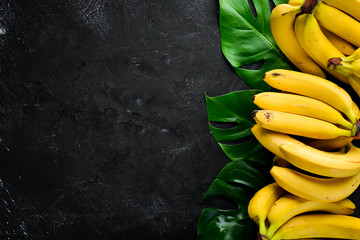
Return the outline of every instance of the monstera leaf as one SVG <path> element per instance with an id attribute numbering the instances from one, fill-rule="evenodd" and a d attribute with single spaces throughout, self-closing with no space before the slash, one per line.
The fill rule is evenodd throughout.
<path id="1" fill-rule="evenodd" d="M 234 202 L 237 208 L 233 209 L 229 209 L 207 208 L 203 210 L 198 222 L 198 240 L 224 240 L 255 239 L 257 232 L 257 226 L 249 217 L 247 211 L 247 207 L 250 200 L 254 193 L 266 185 L 272 182 L 272 180 L 269 176 L 254 168 L 246 159 L 241 161 L 235 161 L 231 162 L 220 172 L 215 180 L 204 195 L 202 200 L 216 196 L 220 196 L 228 199 Z M 261 163 L 265 166 L 269 164 L 266 159 L 259 155 L 252 158 L 257 158 L 256 162 Z"/>
<path id="2" fill-rule="evenodd" d="M 269 0 L 220 0 L 220 25 L 221 43 L 222 51 L 224 55 L 239 76 L 252 88 L 264 90 L 269 90 L 270 88 L 262 79 L 264 73 L 275 68 L 290 69 L 289 61 L 287 59 L 278 48 L 272 36 L 270 26 L 270 17 L 271 9 Z M 283 0 L 274 0 L 275 5 L 286 3 L 289 1 Z M 252 13 L 252 8 L 255 14 Z"/>
<path id="3" fill-rule="evenodd" d="M 224 153 L 232 160 L 237 160 L 245 158 L 252 155 L 262 149 L 261 145 L 253 136 L 251 132 L 251 128 L 255 123 L 250 114 L 257 108 L 252 102 L 252 96 L 260 92 L 259 90 L 246 90 L 244 91 L 236 91 L 224 95 L 213 97 L 206 96 L 206 102 L 209 125 L 212 134 L 219 144 Z"/>

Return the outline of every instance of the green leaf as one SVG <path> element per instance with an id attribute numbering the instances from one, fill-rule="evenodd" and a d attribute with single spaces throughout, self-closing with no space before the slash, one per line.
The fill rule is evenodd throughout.
<path id="1" fill-rule="evenodd" d="M 235 71 L 250 87 L 267 91 L 271 89 L 262 79 L 264 73 L 270 70 L 278 68 L 286 69 L 290 69 L 289 62 L 280 50 L 272 36 L 270 26 L 270 15 L 271 11 L 269 1 L 267 0 L 252 0 L 255 9 L 257 14 L 256 18 L 252 15 L 251 8 L 247 0 L 220 0 L 220 28 L 222 52 Z M 258 69 L 248 69 L 248 66 L 256 63 L 261 65 Z M 286 3 L 289 1 L 283 0 L 274 0 L 275 5 Z"/>
<path id="2" fill-rule="evenodd" d="M 252 221 L 249 217 L 241 218 L 240 210 L 222 210 L 214 208 L 208 208 L 203 210 L 200 218 L 198 224 L 198 240 L 247 240 L 256 239 L 256 235 L 257 227 L 256 223 Z"/>
<path id="3" fill-rule="evenodd" d="M 252 97 L 261 91 L 257 90 L 245 90 L 243 91 L 237 91 L 214 97 L 205 96 L 210 130 L 215 139 L 218 141 L 221 148 L 228 157 L 232 160 L 238 160 L 249 157 L 259 151 L 263 148 L 259 142 L 254 138 L 251 132 L 251 128 L 255 123 L 251 115 L 254 110 L 258 109 L 252 101 Z M 222 125 L 220 126 L 214 126 L 216 125 Z"/>
<path id="4" fill-rule="evenodd" d="M 255 239 L 257 234 L 257 226 L 249 217 L 247 211 L 248 204 L 254 193 L 266 185 L 273 181 L 269 175 L 265 175 L 251 164 L 253 162 L 262 162 L 264 157 L 261 153 L 256 155 L 252 156 L 252 160 L 245 159 L 240 161 L 234 161 L 227 164 L 217 177 L 203 196 L 203 200 L 213 197 L 218 196 L 228 199 L 235 203 L 236 207 L 235 209 L 227 209 L 207 208 L 203 210 L 199 219 L 197 227 L 198 237 L 199 240 L 224 240 Z"/>

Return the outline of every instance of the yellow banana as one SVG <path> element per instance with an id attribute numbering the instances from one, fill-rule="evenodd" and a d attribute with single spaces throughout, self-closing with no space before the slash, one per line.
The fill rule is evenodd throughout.
<path id="1" fill-rule="evenodd" d="M 322 120 L 305 116 L 289 113 L 277 111 L 269 110 L 255 110 L 252 115 L 256 123 L 262 127 L 266 129 L 288 134 L 312 138 L 319 139 L 333 139 L 337 137 L 342 136 L 350 137 L 356 135 L 356 128 L 354 128 L 355 131 L 348 130 L 339 128 L 333 124 Z"/>
<path id="2" fill-rule="evenodd" d="M 360 6 L 360 0 L 323 0 L 323 2 L 327 3 L 327 4 L 337 8 L 350 15 L 359 21 L 360 21 L 360 10 L 359 12 Z"/>
<path id="3" fill-rule="evenodd" d="M 322 27 L 321 28 L 321 29 L 324 34 L 333 45 L 341 52 L 345 55 L 347 56 L 353 54 L 356 49 L 355 48 L 352 44 L 340 37 L 333 33 Z"/>
<path id="4" fill-rule="evenodd" d="M 314 139 L 308 138 L 300 140 L 305 144 L 317 149 L 325 151 L 331 151 L 339 149 L 347 146 L 352 142 L 353 138 L 351 137 L 336 137 L 338 138 L 330 139 Z"/>
<path id="5" fill-rule="evenodd" d="M 286 191 L 281 188 L 278 184 L 274 182 L 264 187 L 254 194 L 254 195 L 250 201 L 248 207 L 248 211 L 249 217 L 259 225 L 259 230 L 260 234 L 265 234 L 267 229 L 265 222 L 268 212 L 270 208 L 275 201 L 281 197 L 286 194 Z"/>
<path id="6" fill-rule="evenodd" d="M 278 228 L 282 226 L 286 222 L 292 218 L 300 214 L 317 211 L 318 212 L 326 212 L 336 214 L 350 215 L 350 214 L 354 213 L 355 205 L 352 201 L 347 198 L 336 202 L 323 202 L 304 199 L 300 197 L 296 196 L 292 194 L 287 194 L 275 202 L 270 209 L 268 215 L 268 220 L 270 225 L 267 232 L 266 231 L 266 236 L 271 239 L 271 238 Z"/>
<path id="7" fill-rule="evenodd" d="M 319 76 L 325 78 L 325 74 L 320 66 L 305 52 L 297 41 L 293 27 L 296 15 L 300 12 L 300 6 L 292 6 L 288 4 L 279 4 L 272 10 L 270 18 L 270 23 L 272 34 L 277 44 L 281 50 L 292 63 L 303 72 Z"/>
<path id="8" fill-rule="evenodd" d="M 311 117 L 326 121 L 334 124 L 338 124 L 342 126 L 347 129 L 353 129 L 353 124 L 343 118 L 342 114 L 337 110 L 329 105 L 323 102 L 316 99 L 295 94 L 282 93 L 276 92 L 263 92 L 253 96 L 253 101 L 259 108 L 268 110 L 272 110 L 290 113 Z"/>
<path id="9" fill-rule="evenodd" d="M 318 23 L 313 14 L 304 14 L 296 18 L 294 27 L 296 36 L 300 44 L 307 54 L 324 69 L 337 78 L 345 83 L 348 83 L 347 79 L 343 75 L 336 72 L 332 70 L 327 68 L 328 59 L 335 57 L 345 57 L 345 55 L 338 50 L 327 38 L 322 32 Z"/>
<path id="10" fill-rule="evenodd" d="M 261 127 L 256 123 L 251 130 L 256 139 L 267 149 L 279 157 L 284 159 L 300 169 L 316 174 L 329 177 L 348 177 L 357 174 L 360 170 L 360 149 L 350 144 L 348 151 L 344 154 L 341 154 L 333 152 L 326 152 L 309 146 L 293 138 L 286 134 L 281 133 L 268 130 Z"/>
<path id="11" fill-rule="evenodd" d="M 346 115 L 353 124 L 357 123 L 356 122 L 356 118 L 352 110 L 352 100 L 349 94 L 343 89 L 334 83 L 323 78 L 322 78 L 308 74 L 295 71 L 279 69 L 277 69 L 266 72 L 263 79 L 267 83 L 274 88 L 284 91 L 310 97 L 324 102 L 328 104 Z"/>
<path id="12" fill-rule="evenodd" d="M 271 239 L 272 240 L 308 238 L 327 238 L 356 239 L 360 238 L 360 219 L 352 216 L 331 214 L 325 214 L 316 213 L 312 214 L 305 214 L 297 216 L 291 219 L 282 226 L 278 230 Z"/>
<path id="13" fill-rule="evenodd" d="M 338 9 L 327 4 L 323 2 L 319 2 L 314 10 L 314 15 L 320 25 L 330 31 L 358 47 L 360 47 L 360 22 L 343 12 Z M 356 10 L 359 11 L 359 9 Z"/>
<path id="14" fill-rule="evenodd" d="M 278 184 L 284 189 L 290 193 L 305 199 L 324 202 L 333 202 L 342 200 L 346 198 L 350 195 L 356 190 L 360 183 L 360 171 L 356 174 L 352 176 L 348 177 L 340 178 L 322 178 L 306 175 L 308 174 L 301 173 L 292 169 L 275 166 L 273 166 L 270 171 L 270 173 Z"/>

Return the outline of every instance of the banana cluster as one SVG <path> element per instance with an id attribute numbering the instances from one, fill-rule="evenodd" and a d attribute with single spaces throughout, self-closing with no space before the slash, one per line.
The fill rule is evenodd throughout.
<path id="1" fill-rule="evenodd" d="M 261 144 L 275 155 L 270 173 L 275 181 L 257 192 L 249 203 L 248 210 L 249 215 L 259 226 L 259 231 L 262 239 L 278 240 L 282 239 L 331 238 L 360 239 L 360 219 L 349 215 L 354 212 L 355 206 L 348 198 L 358 187 L 360 183 L 360 149 L 352 144 L 352 140 L 359 134 L 359 109 L 345 90 L 334 83 L 318 76 L 290 70 L 277 69 L 267 72 L 264 76 L 264 81 L 280 92 L 263 92 L 253 96 L 253 101 L 261 110 L 253 111 L 253 117 L 257 123 L 251 129 L 253 134 Z"/>
<path id="2" fill-rule="evenodd" d="M 268 185 L 259 190 L 252 198 L 248 206 L 248 211 L 249 215 L 259 226 L 259 239 L 270 240 L 293 239 L 327 238 L 356 239 L 360 239 L 360 219 L 350 215 L 355 211 L 355 204 L 347 198 L 338 201 L 330 202 L 323 202 L 315 200 L 308 200 L 290 193 L 286 191 L 275 182 Z"/>
<path id="3" fill-rule="evenodd" d="M 270 18 L 270 23 L 272 34 L 277 44 L 281 50 L 296 67 L 303 72 L 325 78 L 325 71 L 329 73 L 346 84 L 350 84 L 360 95 L 360 78 L 355 74 L 348 75 L 338 71 L 334 66 L 329 66 L 329 59 L 336 58 L 343 59 L 354 54 L 356 48 L 360 47 L 360 0 L 324 0 L 320 1 L 316 0 L 291 0 L 286 4 L 281 4 L 275 7 L 272 12 Z"/>

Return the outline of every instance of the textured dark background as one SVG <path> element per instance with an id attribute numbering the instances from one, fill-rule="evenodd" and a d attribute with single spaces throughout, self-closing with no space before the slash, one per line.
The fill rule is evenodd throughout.
<path id="1" fill-rule="evenodd" d="M 221 169 L 228 161 L 210 134 L 207 123 L 204 93 L 213 96 L 247 88 L 231 69 L 221 53 L 218 23 L 218 1 L 212 0 L 38 0 L 1 0 L 0 5 L 0 230 L 0 239 L 183 239 L 196 239 L 196 224 L 201 211 L 208 203 L 200 203 L 203 194 Z"/>

